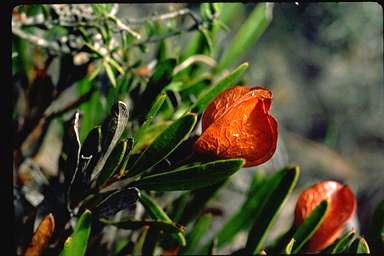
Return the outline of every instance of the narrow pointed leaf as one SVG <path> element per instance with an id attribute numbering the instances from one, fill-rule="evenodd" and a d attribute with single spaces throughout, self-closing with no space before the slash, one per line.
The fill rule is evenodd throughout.
<path id="1" fill-rule="evenodd" d="M 238 61 L 241 57 L 257 40 L 262 34 L 271 21 L 272 19 L 272 5 L 269 3 L 259 3 L 241 27 L 230 43 L 230 44 L 220 61 L 216 68 L 216 72 L 219 72 L 228 67 L 232 63 Z"/>
<path id="2" fill-rule="evenodd" d="M 144 192 L 141 192 L 139 198 L 140 201 L 144 207 L 151 217 L 155 220 L 163 221 L 167 223 L 173 223 L 173 222 L 168 216 L 154 200 Z M 185 246 L 186 244 L 186 240 L 182 232 L 179 232 L 175 234 L 171 234 L 174 238 L 178 240 L 178 241 L 181 246 Z"/>
<path id="3" fill-rule="evenodd" d="M 298 253 L 308 240 L 311 238 L 318 228 L 323 220 L 326 214 L 328 206 L 328 202 L 324 199 L 313 211 L 307 219 L 298 227 L 293 236 L 293 237 L 296 241 L 293 247 L 292 251 L 294 254 Z"/>
<path id="4" fill-rule="evenodd" d="M 190 113 L 175 121 L 154 140 L 135 162 L 132 167 L 127 174 L 129 176 L 133 176 L 138 174 L 148 169 L 158 163 L 166 157 L 176 149 L 176 147 L 180 145 L 180 143 L 186 139 L 192 130 L 196 122 L 196 114 Z"/>
<path id="5" fill-rule="evenodd" d="M 91 130 L 85 139 L 81 147 L 80 153 L 80 157 L 78 167 L 71 182 L 71 184 L 68 192 L 69 196 L 68 207 L 73 208 L 76 203 L 86 194 L 90 184 L 89 183 L 90 176 L 88 176 L 85 170 L 93 159 L 95 163 L 101 151 L 101 127 L 97 126 Z"/>
<path id="6" fill-rule="evenodd" d="M 208 105 L 218 94 L 234 85 L 237 81 L 244 73 L 245 71 L 248 67 L 248 63 L 243 63 L 234 70 L 227 76 L 225 77 L 221 80 L 208 91 L 198 99 L 198 100 L 192 107 L 192 112 L 198 113 L 202 113 Z"/>
<path id="7" fill-rule="evenodd" d="M 154 255 L 154 253 L 155 249 L 160 237 L 160 230 L 158 229 L 153 227 L 149 227 L 148 231 L 145 238 L 142 248 L 142 252 L 141 250 L 142 255 Z"/>
<path id="8" fill-rule="evenodd" d="M 69 121 L 64 126 L 65 131 L 63 141 L 63 147 L 61 155 L 59 160 L 60 170 L 64 170 L 65 184 L 68 189 L 76 173 L 79 164 L 80 146 L 79 134 L 78 130 L 79 112 L 75 112 L 75 113 Z"/>
<path id="9" fill-rule="evenodd" d="M 63 250 L 61 251 L 60 256 L 85 255 L 85 254 L 87 247 L 89 235 L 90 235 L 92 219 L 92 215 L 90 211 L 86 210 L 80 217 L 77 223 L 74 231 L 72 235 L 65 241 Z"/>
<path id="10" fill-rule="evenodd" d="M 371 239 L 379 239 L 381 240 L 384 233 L 384 200 L 382 200 L 377 206 L 372 216 L 368 231 L 368 234 Z"/>
<path id="11" fill-rule="evenodd" d="M 112 216 L 113 215 L 119 211 L 127 208 L 135 203 L 138 199 L 140 192 L 135 188 L 130 188 L 119 191 L 118 191 L 110 195 L 97 205 L 94 211 L 94 215 L 98 216 L 99 218 Z"/>
<path id="12" fill-rule="evenodd" d="M 128 163 L 130 157 L 130 153 L 133 147 L 134 141 L 134 139 L 132 138 L 128 138 L 127 141 L 127 145 L 123 160 L 120 164 L 117 169 L 118 176 L 120 177 L 124 175 L 125 174 L 125 170 Z"/>
<path id="13" fill-rule="evenodd" d="M 159 110 L 163 103 L 166 97 L 166 95 L 165 93 L 161 93 L 156 99 L 150 109 L 145 118 L 145 120 L 143 124 L 140 127 L 136 134 L 134 142 L 134 145 L 135 147 L 140 140 L 141 141 L 142 138 L 145 132 L 148 127 L 152 122 L 153 119 Z M 135 148 L 134 146 L 134 149 L 132 150 L 135 150 Z"/>
<path id="14" fill-rule="evenodd" d="M 295 242 L 295 240 L 293 237 L 288 244 L 286 246 L 284 250 L 284 254 L 291 254 L 293 246 Z"/>
<path id="15" fill-rule="evenodd" d="M 181 254 L 184 255 L 190 255 L 194 253 L 194 250 L 197 246 L 199 242 L 207 232 L 209 230 L 211 222 L 212 222 L 212 214 L 204 214 L 197 220 L 193 227 L 193 229 L 190 234 L 187 235 L 186 238 L 188 242 L 187 245 Z"/>
<path id="16" fill-rule="evenodd" d="M 127 140 L 125 140 L 121 142 L 115 147 L 110 155 L 107 160 L 96 181 L 96 186 L 99 187 L 103 185 L 117 170 L 119 166 L 122 162 L 124 158 L 126 149 L 127 149 Z"/>
<path id="17" fill-rule="evenodd" d="M 116 86 L 116 79 L 111 66 L 107 62 L 103 62 L 103 65 L 105 69 L 109 79 L 111 83 L 115 88 Z"/>
<path id="18" fill-rule="evenodd" d="M 245 248 L 246 252 L 251 254 L 260 252 L 262 245 L 263 241 L 275 218 L 279 210 L 282 206 L 286 200 L 287 196 L 291 193 L 297 181 L 299 175 L 299 171 L 298 167 L 288 167 L 275 174 L 276 178 L 269 188 L 270 192 L 267 197 L 263 199 L 264 203 L 258 207 L 260 207 L 259 212 L 254 217 L 254 223 L 248 235 L 247 242 Z"/>
<path id="19" fill-rule="evenodd" d="M 227 160 L 221 160 L 195 166 L 183 168 L 181 167 L 175 170 L 158 174 L 147 176 L 131 184 L 131 185 L 145 190 L 166 191 L 187 190 L 191 190 L 205 187 L 219 182 L 230 176 L 241 168 L 244 162 L 242 159 L 231 159 Z"/>
<path id="20" fill-rule="evenodd" d="M 119 102 L 112 106 L 112 110 L 110 115 L 103 124 L 102 129 L 102 150 L 99 158 L 95 164 L 90 164 L 90 170 L 87 171 L 92 173 L 91 179 L 94 179 L 100 172 L 104 166 L 105 163 L 112 151 L 116 145 L 124 130 L 126 126 L 128 118 L 128 111 L 126 106 L 124 102 L 119 101 Z"/>
<path id="21" fill-rule="evenodd" d="M 355 230 L 351 230 L 351 231 L 345 234 L 339 239 L 331 246 L 328 251 L 332 254 L 336 253 L 340 253 L 344 252 L 355 237 L 356 233 Z"/>
<path id="22" fill-rule="evenodd" d="M 105 224 L 116 226 L 117 228 L 131 230 L 136 230 L 146 226 L 152 227 L 157 229 L 162 230 L 167 233 L 171 233 L 184 232 L 184 228 L 182 226 L 176 225 L 177 224 L 158 220 L 135 220 L 131 219 L 127 220 L 122 220 L 118 222 L 116 222 L 104 219 L 99 220 Z"/>
<path id="23" fill-rule="evenodd" d="M 272 182 L 268 180 L 264 180 L 260 174 L 256 173 L 253 177 L 248 193 L 246 200 L 240 208 L 222 227 L 215 236 L 217 240 L 217 247 L 219 248 L 232 240 L 238 232 L 244 229 L 247 229 L 252 226 L 253 220 L 256 215 L 258 210 L 261 207 L 257 206 L 262 202 L 269 191 L 269 184 Z M 204 247 L 208 248 L 208 244 Z"/>
<path id="24" fill-rule="evenodd" d="M 178 223 L 186 226 L 200 214 L 210 200 L 215 197 L 219 190 L 227 184 L 229 178 L 228 177 L 218 182 L 219 183 L 202 188 L 196 190 L 190 191 L 190 199 L 187 203 L 181 214 L 180 219 Z"/>
<path id="25" fill-rule="evenodd" d="M 359 236 L 353 241 L 349 249 L 349 253 L 354 254 L 369 254 L 370 252 L 370 251 L 369 247 L 366 241 L 363 237 Z"/>
<path id="26" fill-rule="evenodd" d="M 176 59 L 168 59 L 161 62 L 156 65 L 156 68 L 149 81 L 145 89 L 141 95 L 135 106 L 134 112 L 134 116 L 138 116 L 142 123 L 143 122 L 146 114 L 149 113 L 150 108 L 153 104 L 157 97 L 167 85 L 171 82 L 172 78 L 173 69 L 175 68 L 176 64 Z"/>

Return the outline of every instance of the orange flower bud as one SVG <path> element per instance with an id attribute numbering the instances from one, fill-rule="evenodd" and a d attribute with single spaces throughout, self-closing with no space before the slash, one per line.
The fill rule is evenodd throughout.
<path id="1" fill-rule="evenodd" d="M 196 142 L 194 146 L 198 152 L 212 155 L 221 159 L 240 157 L 245 159 L 245 163 L 244 167 L 255 166 L 265 162 L 271 158 L 276 149 L 277 139 L 277 122 L 275 118 L 270 115 L 269 110 L 271 106 L 272 92 L 265 88 L 260 87 L 252 88 L 241 86 L 237 86 L 226 90 L 220 94 L 209 104 L 202 117 L 202 134 Z"/>
<path id="2" fill-rule="evenodd" d="M 324 181 L 316 184 L 308 188 L 300 195 L 295 208 L 295 225 L 299 225 L 303 223 L 305 219 L 309 216 L 316 206 L 319 205 L 322 200 L 327 200 L 329 205 L 324 219 L 322 223 L 310 240 L 308 244 L 307 250 L 311 252 L 322 250 L 334 242 L 340 235 L 346 222 L 352 217 L 356 207 L 356 199 L 348 185 L 341 185 L 340 183 L 333 181 Z"/>

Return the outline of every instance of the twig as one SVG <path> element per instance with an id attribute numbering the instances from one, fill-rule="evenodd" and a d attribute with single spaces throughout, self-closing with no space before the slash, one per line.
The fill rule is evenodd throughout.
<path id="1" fill-rule="evenodd" d="M 37 45 L 45 48 L 49 48 L 56 51 L 61 51 L 64 50 L 60 48 L 59 44 L 58 44 L 54 42 L 47 41 L 47 40 L 38 36 L 27 33 L 20 29 L 19 27 L 13 26 L 12 29 L 12 33 L 20 37 L 21 38 L 26 40 Z"/>
<path id="2" fill-rule="evenodd" d="M 174 75 L 187 67 L 192 64 L 196 62 L 199 62 L 204 63 L 211 67 L 213 67 L 217 64 L 215 60 L 205 55 L 195 55 L 188 58 L 180 64 L 174 68 L 173 75 Z"/>
<path id="3" fill-rule="evenodd" d="M 174 18 L 179 16 L 188 15 L 196 22 L 194 23 L 200 23 L 200 21 L 198 17 L 190 10 L 186 8 L 185 9 L 181 9 L 177 11 L 163 14 L 145 18 L 139 19 L 126 18 L 127 22 L 133 24 L 137 24 L 144 23 L 149 20 L 153 21 L 160 20 L 164 20 Z"/>
<path id="4" fill-rule="evenodd" d="M 129 33 L 137 39 L 141 39 L 141 35 L 138 33 L 134 31 L 128 26 L 125 24 L 119 19 L 114 16 L 110 15 L 107 15 L 107 19 L 108 18 L 112 20 L 116 23 L 117 27 L 123 30 L 128 32 Z"/>

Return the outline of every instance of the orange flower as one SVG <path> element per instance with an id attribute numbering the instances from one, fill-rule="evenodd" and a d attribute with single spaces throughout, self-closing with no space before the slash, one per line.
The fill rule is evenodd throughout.
<path id="1" fill-rule="evenodd" d="M 277 122 L 275 118 L 270 115 L 269 110 L 271 106 L 272 94 L 270 90 L 260 87 L 252 88 L 241 86 L 237 86 L 226 90 L 220 94 L 209 104 L 202 117 L 202 134 L 196 142 L 194 146 L 197 151 L 205 154 L 209 154 L 221 159 L 242 157 L 246 161 L 244 167 L 255 166 L 265 162 L 271 158 L 276 149 L 277 139 Z"/>
<path id="2" fill-rule="evenodd" d="M 321 225 L 309 241 L 307 249 L 309 252 L 313 252 L 321 250 L 333 243 L 340 235 L 346 222 L 350 219 L 354 212 L 356 207 L 356 199 L 348 185 L 342 185 L 339 183 L 332 181 L 324 181 L 316 184 L 308 188 L 300 195 L 296 205 L 295 214 L 295 225 L 299 225 L 303 223 L 305 219 L 309 216 L 316 206 L 323 200 L 327 200 L 329 205 L 326 215 Z"/>

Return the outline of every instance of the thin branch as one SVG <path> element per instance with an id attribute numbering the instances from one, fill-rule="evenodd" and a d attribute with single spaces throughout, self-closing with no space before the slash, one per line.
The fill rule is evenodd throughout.
<path id="1" fill-rule="evenodd" d="M 14 26 L 13 28 L 12 26 L 12 33 L 18 36 L 23 39 L 24 39 L 32 43 L 42 47 L 51 49 L 55 51 L 62 51 L 62 50 L 58 43 L 52 42 L 45 39 L 41 37 L 27 33 L 22 30 L 18 27 Z"/>
<path id="2" fill-rule="evenodd" d="M 149 20 L 153 21 L 160 20 L 164 20 L 174 18 L 180 16 L 189 15 L 195 22 L 196 23 L 200 23 L 200 21 L 198 17 L 190 10 L 186 8 L 185 9 L 181 9 L 174 12 L 167 13 L 163 14 L 144 18 L 140 19 L 126 18 L 127 22 L 133 24 L 137 24 L 144 23 Z"/>
<path id="3" fill-rule="evenodd" d="M 179 72 L 194 63 L 199 62 L 206 64 L 211 67 L 213 67 L 217 65 L 216 61 L 212 58 L 205 55 L 195 55 L 188 58 L 180 64 L 174 68 L 173 75 L 177 74 Z"/>

